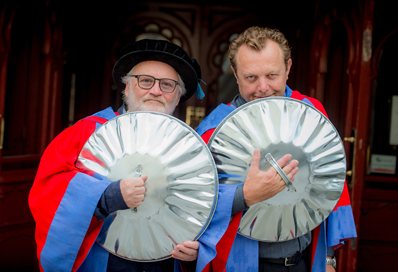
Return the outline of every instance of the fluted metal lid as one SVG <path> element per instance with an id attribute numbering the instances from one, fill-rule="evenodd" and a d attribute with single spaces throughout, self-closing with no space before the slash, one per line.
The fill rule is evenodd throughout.
<path id="1" fill-rule="evenodd" d="M 210 139 L 208 145 L 214 157 L 219 174 L 226 177 L 219 180 L 220 183 L 233 184 L 244 182 L 254 150 L 260 149 L 262 158 L 260 163 L 264 169 L 270 165 L 266 157 L 269 152 L 276 161 L 286 153 L 292 154 L 294 159 L 299 160 L 299 171 L 290 189 L 288 185 L 282 192 L 271 198 L 251 206 L 243 216 L 239 228 L 240 234 L 252 239 L 272 242 L 289 240 L 305 234 L 312 230 L 328 217 L 335 206 L 343 190 L 346 170 L 346 160 L 344 147 L 338 132 L 329 120 L 319 111 L 313 107 L 301 101 L 284 97 L 271 97 L 252 101 L 236 109 L 225 118 L 219 125 Z"/>
<path id="2" fill-rule="evenodd" d="M 113 181 L 129 177 L 148 176 L 146 183 L 146 195 L 143 203 L 136 209 L 120 210 L 108 216 L 105 220 L 103 228 L 97 242 L 108 251 L 113 254 L 126 259 L 143 262 L 167 259 L 175 245 L 186 240 L 195 240 L 199 238 L 210 222 L 217 202 L 218 180 L 215 163 L 207 146 L 193 129 L 175 117 L 155 112 L 135 112 L 121 115 L 107 122 L 94 133 L 90 137 L 80 153 L 77 164 L 81 169 L 93 171 Z"/>

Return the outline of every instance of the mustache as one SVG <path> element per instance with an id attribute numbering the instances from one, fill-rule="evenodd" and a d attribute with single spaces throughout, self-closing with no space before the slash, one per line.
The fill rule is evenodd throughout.
<path id="1" fill-rule="evenodd" d="M 163 104 L 163 105 L 166 104 L 164 100 L 155 98 L 147 98 L 143 99 L 143 102 L 153 101 L 156 102 Z"/>

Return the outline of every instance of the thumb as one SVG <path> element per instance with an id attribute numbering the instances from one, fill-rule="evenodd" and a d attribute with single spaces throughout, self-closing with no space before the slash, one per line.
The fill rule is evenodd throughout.
<path id="1" fill-rule="evenodd" d="M 141 178 L 145 184 L 146 180 L 147 182 L 148 177 L 149 176 L 142 176 Z"/>
<path id="2" fill-rule="evenodd" d="M 146 183 L 148 179 L 148 176 L 143 176 L 139 177 L 140 181 L 139 179 L 139 185 L 141 186 L 145 186 Z"/>

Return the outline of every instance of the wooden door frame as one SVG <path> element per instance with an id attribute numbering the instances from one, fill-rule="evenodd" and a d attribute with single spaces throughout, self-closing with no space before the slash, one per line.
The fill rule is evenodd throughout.
<path id="1" fill-rule="evenodd" d="M 6 91 L 6 87 L 7 69 L 9 52 L 10 48 L 12 27 L 15 11 L 7 12 L 9 11 L 5 9 L 1 10 L 0 17 L 0 32 L 5 34 L 0 36 L 0 98 L 5 98 Z M 5 132 L 4 131 L 5 127 L 4 125 L 5 103 L 5 99 L 1 99 L 0 102 L 0 157 L 1 159 L 3 141 Z"/>
<path id="2" fill-rule="evenodd" d="M 372 82 L 371 77 L 371 46 L 374 5 L 374 0 L 367 0 L 363 3 L 362 10 L 362 14 L 356 14 L 354 10 L 352 16 L 358 20 L 351 22 L 343 22 L 347 32 L 349 40 L 347 47 L 349 57 L 348 72 L 348 98 L 347 110 L 349 122 L 356 132 L 355 141 L 351 147 L 353 156 L 352 168 L 351 201 L 357 233 L 359 233 L 360 212 L 364 179 L 366 172 L 367 154 L 367 150 L 369 143 L 369 125 L 367 121 L 370 103 Z M 313 33 L 313 48 L 312 52 L 313 56 L 310 84 L 311 95 L 318 98 L 322 101 L 325 89 L 324 84 L 324 74 L 326 71 L 329 49 L 330 35 L 333 25 L 332 21 L 338 19 L 332 14 L 324 14 L 323 22 L 318 24 Z M 358 239 L 350 240 L 346 246 L 338 252 L 338 270 L 350 272 L 356 271 L 357 267 Z M 344 125 L 346 134 L 349 126 Z"/>

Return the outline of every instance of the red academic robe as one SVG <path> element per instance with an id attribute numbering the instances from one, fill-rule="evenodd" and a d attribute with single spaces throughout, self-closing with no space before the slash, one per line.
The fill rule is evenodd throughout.
<path id="1" fill-rule="evenodd" d="M 199 251 L 199 259 L 201 263 L 201 267 L 204 267 L 203 271 L 213 271 L 217 272 L 222 271 L 254 271 L 258 270 L 258 263 L 250 263 L 249 259 L 258 262 L 258 246 L 257 242 L 246 238 L 237 234 L 240 221 L 242 217 L 242 211 L 233 216 L 229 225 L 224 234 L 217 244 L 213 254 L 203 257 Z M 345 240 L 357 237 L 347 185 L 345 184 L 342 194 L 334 209 L 327 219 L 312 232 L 312 254 L 311 271 L 318 272 L 325 271 L 326 265 L 326 255 L 328 247 L 336 248 L 343 244 Z M 230 105 L 221 104 L 200 124 L 197 130 L 204 140 L 207 143 L 219 123 L 230 113 L 236 108 Z M 326 116 L 328 116 L 322 104 L 316 99 L 303 95 L 297 91 L 292 91 L 288 86 L 284 96 L 303 101 L 313 106 Z M 246 256 L 245 251 L 250 252 L 250 254 Z"/>
<path id="2" fill-rule="evenodd" d="M 92 173 L 85 173 L 76 167 L 76 161 L 83 146 L 92 133 L 102 124 L 117 115 L 110 107 L 100 112 L 79 121 L 74 125 L 66 129 L 55 138 L 46 149 L 43 155 L 32 187 L 29 196 L 29 206 L 36 224 L 35 237 L 37 245 L 37 256 L 41 271 L 76 271 L 81 265 L 91 249 L 102 226 L 102 221 L 97 220 L 93 215 L 99 200 L 103 192 L 111 182 L 105 178 L 96 176 Z"/>

